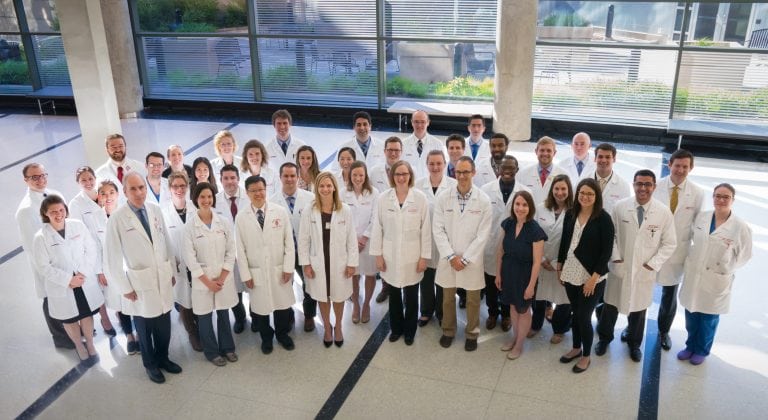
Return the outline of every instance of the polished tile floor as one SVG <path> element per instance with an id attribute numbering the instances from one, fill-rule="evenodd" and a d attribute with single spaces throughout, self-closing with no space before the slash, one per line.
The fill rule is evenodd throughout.
<path id="1" fill-rule="evenodd" d="M 464 352 L 461 331 L 453 347 L 445 350 L 438 345 L 440 331 L 434 322 L 419 330 L 413 347 L 383 340 L 387 325 L 378 328 L 387 310 L 386 304 L 375 305 L 370 323 L 355 325 L 345 318 L 345 345 L 341 348 L 323 348 L 321 327 L 309 334 L 301 331 L 302 314 L 293 333 L 297 349 L 289 353 L 278 346 L 269 357 L 259 351 L 260 339 L 248 330 L 235 338 L 241 361 L 217 369 L 192 349 L 174 312 L 171 356 L 185 371 L 159 386 L 148 381 L 138 356 L 126 355 L 122 336 L 110 342 L 98 326 L 97 346 L 102 361 L 91 369 L 78 368 L 75 352 L 53 349 L 32 284 L 25 253 L 13 252 L 21 245 L 13 216 L 25 189 L 20 171 L 24 163 L 42 162 L 50 175 L 49 186 L 72 198 L 77 192 L 73 169 L 84 162 L 84 148 L 76 118 L 0 113 L 0 190 L 9 202 L 0 211 L 0 276 L 5 292 L 0 295 L 0 317 L 7 320 L 0 325 L 0 418 L 12 418 L 25 413 L 53 419 L 100 418 L 306 418 L 336 416 L 340 418 L 633 418 L 657 411 L 659 418 L 764 418 L 768 405 L 768 311 L 765 304 L 768 286 L 760 273 L 768 272 L 768 176 L 767 165 L 723 159 L 698 158 L 691 178 L 708 190 L 721 181 L 730 181 L 737 189 L 735 211 L 752 225 L 755 248 L 752 261 L 737 274 L 731 314 L 722 317 L 712 356 L 699 368 L 675 360 L 685 336 L 682 313 L 678 314 L 671 333 L 675 347 L 668 353 L 655 348 L 655 329 L 649 328 L 643 364 L 632 362 L 618 339 L 604 357 L 594 357 L 590 371 L 577 376 L 557 360 L 570 346 L 570 334 L 560 345 L 549 344 L 549 327 L 527 343 L 524 357 L 509 362 L 498 349 L 506 338 L 500 330 L 482 331 L 478 352 Z M 151 119 L 123 120 L 123 132 L 128 141 L 128 156 L 141 159 L 150 150 L 164 151 L 168 144 L 177 143 L 188 150 L 228 126 L 242 145 L 249 138 L 268 139 L 274 134 L 270 124 Z M 306 127 L 297 120 L 292 133 L 315 147 L 321 160 L 325 160 L 341 142 L 352 137 L 351 129 Z M 627 179 L 640 167 L 661 171 L 663 154 L 653 148 L 621 147 L 616 170 Z M 534 162 L 533 143 L 515 143 L 508 149 L 524 165 Z M 213 146 L 209 141 L 187 155 L 189 163 L 197 156 L 213 156 Z M 655 325 L 656 306 L 649 310 L 649 324 Z M 559 146 L 559 159 L 569 154 L 568 146 Z M 398 133 L 375 132 L 379 138 Z M 623 328 L 625 321 L 620 318 L 617 329 Z"/>

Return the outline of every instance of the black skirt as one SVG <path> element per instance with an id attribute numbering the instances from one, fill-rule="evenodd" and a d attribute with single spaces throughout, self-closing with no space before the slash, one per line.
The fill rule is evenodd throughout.
<path id="1" fill-rule="evenodd" d="M 92 311 L 91 310 L 89 304 L 82 288 L 83 287 L 77 287 L 73 289 L 73 290 L 77 308 L 78 310 L 78 315 L 74 317 L 69 319 L 64 320 L 60 321 L 64 324 L 77 322 L 85 318 L 90 317 L 96 314 L 99 310 L 98 308 Z"/>

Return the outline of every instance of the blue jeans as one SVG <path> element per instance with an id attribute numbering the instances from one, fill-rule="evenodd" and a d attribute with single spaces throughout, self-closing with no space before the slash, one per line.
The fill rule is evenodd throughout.
<path id="1" fill-rule="evenodd" d="M 719 314 L 708 314 L 697 312 L 689 312 L 686 308 L 685 313 L 685 322 L 688 335 L 686 342 L 686 349 L 698 355 L 708 356 L 711 350 L 719 321 Z"/>
<path id="2" fill-rule="evenodd" d="M 198 315 L 198 326 L 200 339 L 202 343 L 205 357 L 209 360 L 221 355 L 235 351 L 235 346 L 230 325 L 228 310 L 216 310 L 217 318 L 217 323 L 218 341 L 213 329 L 212 312 L 204 315 Z"/>

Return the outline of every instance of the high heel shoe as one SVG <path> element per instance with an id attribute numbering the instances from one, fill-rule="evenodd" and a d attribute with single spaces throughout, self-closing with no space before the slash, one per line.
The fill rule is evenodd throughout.
<path id="1" fill-rule="evenodd" d="M 342 347 L 343 343 L 344 343 L 343 336 L 342 336 L 341 340 L 336 340 L 335 335 L 335 333 L 339 330 L 335 329 L 334 330 L 334 343 L 336 347 Z"/>
<path id="2" fill-rule="evenodd" d="M 323 343 L 326 348 L 330 348 L 331 346 L 334 342 L 333 340 L 326 341 L 324 337 L 323 342 Z M 326 329 L 326 331 L 330 331 L 333 338 L 333 331 L 332 329 Z"/>

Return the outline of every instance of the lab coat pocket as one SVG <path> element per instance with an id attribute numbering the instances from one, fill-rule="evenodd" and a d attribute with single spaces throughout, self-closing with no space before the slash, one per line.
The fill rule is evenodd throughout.
<path id="1" fill-rule="evenodd" d="M 67 289 L 69 289 L 69 286 L 62 286 L 58 284 L 51 282 L 46 282 L 45 285 L 46 292 L 48 297 L 55 298 L 65 297 L 67 294 Z"/>
<path id="2" fill-rule="evenodd" d="M 156 283 L 154 278 L 156 274 L 151 266 L 146 268 L 136 269 L 127 268 L 127 275 L 131 285 L 135 291 L 141 291 L 153 289 Z M 170 278 L 170 269 L 169 269 L 168 278 Z M 167 266 L 170 268 L 170 265 Z"/>
<path id="3" fill-rule="evenodd" d="M 712 273 L 705 276 L 705 281 L 702 282 L 703 289 L 715 296 L 723 296 L 730 293 L 733 274 L 720 274 Z"/>
<path id="4" fill-rule="evenodd" d="M 609 272 L 615 277 L 619 279 L 624 279 L 625 275 L 626 266 L 624 262 L 609 262 L 608 264 Z"/>
<path id="5" fill-rule="evenodd" d="M 265 278 L 266 274 L 266 269 L 259 267 L 249 267 L 249 271 L 254 284 L 254 287 L 263 286 L 267 283 Z"/>

